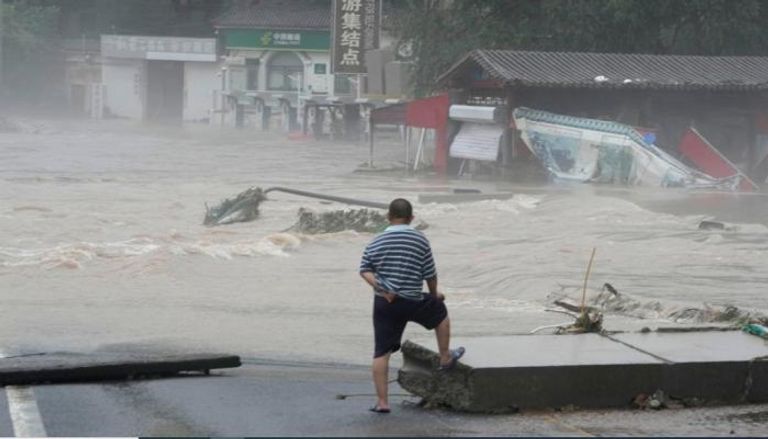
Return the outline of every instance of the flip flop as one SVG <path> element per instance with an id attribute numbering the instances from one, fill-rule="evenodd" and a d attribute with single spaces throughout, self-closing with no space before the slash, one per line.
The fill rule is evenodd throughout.
<path id="1" fill-rule="evenodd" d="M 440 365 L 438 368 L 439 371 L 445 371 L 453 369 L 456 365 L 459 359 L 464 355 L 465 351 L 465 347 L 460 347 L 450 351 L 451 359 L 449 363 L 445 365 Z"/>
<path id="2" fill-rule="evenodd" d="M 374 406 L 370 408 L 369 411 L 376 413 L 382 414 L 386 414 L 390 413 L 390 409 L 382 408 L 377 407 L 379 406 Z"/>

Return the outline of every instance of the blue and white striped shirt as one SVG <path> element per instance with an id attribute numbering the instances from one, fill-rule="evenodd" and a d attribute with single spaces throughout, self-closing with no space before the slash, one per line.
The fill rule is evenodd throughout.
<path id="1" fill-rule="evenodd" d="M 394 225 L 388 227 L 385 231 L 374 238 L 365 249 L 359 269 L 360 273 L 367 272 L 373 272 L 380 287 L 385 290 L 406 298 L 422 300 L 422 289 L 424 280 L 432 279 L 437 275 L 429 241 L 422 233 L 407 225 Z"/>

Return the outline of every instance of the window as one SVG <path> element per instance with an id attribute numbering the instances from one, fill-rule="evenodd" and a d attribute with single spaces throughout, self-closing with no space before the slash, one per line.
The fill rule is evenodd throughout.
<path id="1" fill-rule="evenodd" d="M 291 52 L 282 52 L 271 57 L 267 66 L 267 88 L 271 90 L 296 91 L 301 87 L 303 72 L 303 63 L 297 55 Z"/>
<path id="2" fill-rule="evenodd" d="M 258 81 L 259 59 L 246 59 L 246 90 L 258 90 L 259 88 Z"/>
<path id="3" fill-rule="evenodd" d="M 319 63 L 314 65 L 314 73 L 320 75 L 325 75 L 327 70 L 327 65 L 323 63 Z"/>
<path id="4" fill-rule="evenodd" d="M 352 85 L 349 76 L 340 74 L 334 74 L 334 95 L 342 95 L 351 94 L 352 89 Z"/>

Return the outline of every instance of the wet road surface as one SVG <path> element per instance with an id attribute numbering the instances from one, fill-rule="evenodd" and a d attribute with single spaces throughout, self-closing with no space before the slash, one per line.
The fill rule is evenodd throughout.
<path id="1" fill-rule="evenodd" d="M 374 402 L 368 369 L 359 367 L 304 364 L 261 365 L 253 362 L 239 369 L 210 376 L 191 376 L 168 379 L 33 386 L 34 392 L 47 434 L 51 436 L 289 436 L 297 435 L 344 436 L 388 436 L 393 435 L 440 436 L 455 435 L 478 436 L 506 435 L 517 436 L 596 436 L 641 435 L 764 436 L 768 431 L 768 405 L 759 405 L 650 411 L 623 410 L 554 412 L 530 412 L 507 415 L 471 415 L 436 409 L 426 409 L 416 406 L 417 399 L 406 395 L 393 383 L 391 387 L 393 411 L 390 415 L 376 415 L 366 410 Z M 4 396 L 0 396 L 0 435 L 11 436 Z M 350 396 L 339 400 L 341 394 Z"/>

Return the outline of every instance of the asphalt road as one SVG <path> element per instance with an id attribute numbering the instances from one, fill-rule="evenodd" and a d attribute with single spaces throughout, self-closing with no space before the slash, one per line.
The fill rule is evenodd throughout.
<path id="1" fill-rule="evenodd" d="M 357 367 L 302 364 L 251 364 L 236 369 L 223 371 L 210 376 L 188 376 L 166 379 L 33 386 L 33 391 L 46 432 L 50 436 L 296 436 L 306 435 L 335 436 L 489 435 L 562 436 L 647 435 L 768 436 L 768 405 L 754 405 L 654 411 L 617 410 L 603 411 L 537 412 L 494 416 L 461 414 L 439 409 L 426 409 L 416 406 L 417 399 L 407 395 L 393 382 L 392 387 L 394 411 L 389 415 L 377 415 L 366 410 L 374 401 L 367 368 Z M 0 392 L 0 436 L 13 436 L 6 392 Z M 341 399 L 336 395 L 352 395 Z"/>

